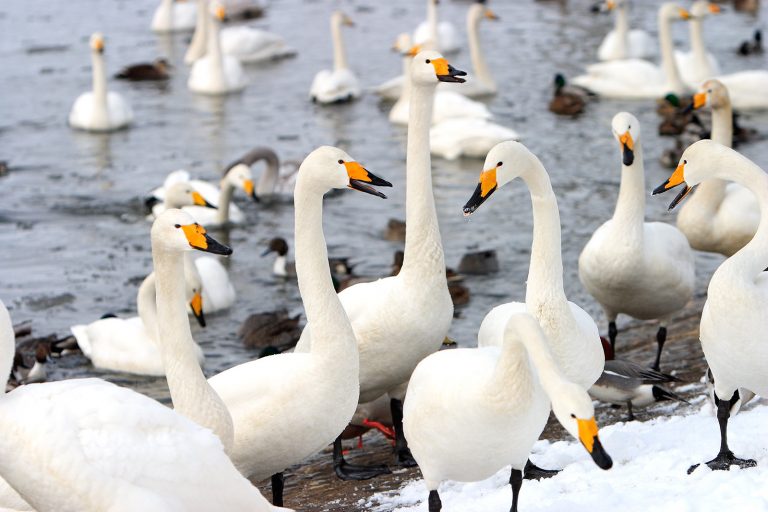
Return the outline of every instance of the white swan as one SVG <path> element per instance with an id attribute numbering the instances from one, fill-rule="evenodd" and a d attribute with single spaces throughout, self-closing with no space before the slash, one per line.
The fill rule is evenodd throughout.
<path id="1" fill-rule="evenodd" d="M 360 403 L 371 402 L 387 392 L 390 396 L 396 435 L 396 451 L 398 462 L 408 465 L 413 463 L 402 433 L 402 404 L 406 384 L 414 368 L 423 358 L 439 349 L 452 322 L 453 306 L 446 281 L 444 255 L 432 187 L 431 164 L 428 145 L 428 134 L 436 85 L 441 81 L 461 81 L 462 72 L 455 69 L 438 53 L 429 51 L 417 54 L 411 65 L 411 102 L 407 144 L 406 235 L 404 262 L 399 275 L 349 287 L 339 294 L 356 336 L 360 354 Z M 305 352 L 315 347 L 314 320 L 309 318 L 296 349 L 297 353 Z M 335 470 L 343 476 L 345 464 L 339 450 L 335 455 Z"/>
<path id="2" fill-rule="evenodd" d="M 497 144 L 504 141 L 520 139 L 519 134 L 514 130 L 485 119 L 471 118 L 452 118 L 435 125 L 430 129 L 430 149 L 432 154 L 448 160 L 454 160 L 461 156 L 476 158 L 482 158 Z"/>
<path id="3" fill-rule="evenodd" d="M 192 30 L 195 26 L 197 11 L 196 5 L 186 0 L 161 0 L 160 4 L 155 10 L 151 24 L 151 28 L 154 32 L 161 33 Z"/>
<path id="4" fill-rule="evenodd" d="M 703 36 L 703 22 L 706 17 L 712 14 L 717 14 L 721 12 L 719 5 L 711 3 L 707 0 L 698 0 L 692 4 L 690 11 L 691 17 L 689 24 L 689 34 L 690 50 L 686 52 L 682 51 L 675 51 L 676 62 L 683 80 L 694 90 L 705 80 L 720 74 L 718 62 L 712 54 L 706 52 Z"/>
<path id="5" fill-rule="evenodd" d="M 690 189 L 705 180 L 713 178 L 737 182 L 748 189 L 756 196 L 760 209 L 761 221 L 754 238 L 744 247 L 720 265 L 711 278 L 700 324 L 700 337 L 702 348 L 714 378 L 715 398 L 721 437 L 720 450 L 716 458 L 706 463 L 712 469 L 727 470 L 732 465 L 749 468 L 757 463 L 753 460 L 738 459 L 730 450 L 727 441 L 727 425 L 732 406 L 741 399 L 737 389 L 744 388 L 762 396 L 768 396 L 768 343 L 760 333 L 768 332 L 768 317 L 764 314 L 768 306 L 768 275 L 764 271 L 768 257 L 768 174 L 750 160 L 729 148 L 710 140 L 701 140 L 688 147 L 682 155 L 679 165 L 670 178 L 654 190 L 654 195 L 683 184 L 683 188 L 669 207 L 674 208 L 687 194 Z"/>
<path id="6" fill-rule="evenodd" d="M 188 81 L 188 88 L 194 92 L 202 94 L 219 95 L 238 92 L 244 89 L 246 85 L 246 79 L 241 64 L 237 59 L 222 52 L 220 36 L 220 24 L 225 16 L 225 11 L 223 6 L 217 2 L 213 2 L 211 6 L 213 10 L 213 17 L 208 20 L 206 32 L 206 54 L 194 62 Z"/>
<path id="7" fill-rule="evenodd" d="M 321 70 L 315 76 L 311 85 L 309 97 L 312 101 L 323 104 L 329 104 L 353 100 L 360 96 L 361 91 L 358 79 L 348 65 L 346 51 L 341 30 L 343 26 L 354 26 L 352 20 L 343 13 L 337 11 L 332 14 L 330 21 L 334 56 L 334 70 Z"/>
<path id="8" fill-rule="evenodd" d="M 600 377 L 604 366 L 604 354 L 597 326 L 590 316 L 579 306 L 567 300 L 563 287 L 563 277 L 560 218 L 556 200 L 547 172 L 539 160 L 522 144 L 512 141 L 499 144 L 489 152 L 475 192 L 464 207 L 464 215 L 470 215 L 495 191 L 519 176 L 528 185 L 532 202 L 534 223 L 530 265 L 527 282 L 525 303 L 514 302 L 497 306 L 486 315 L 479 329 L 478 347 L 503 345 L 504 330 L 511 315 L 518 312 L 528 312 L 538 319 L 548 339 L 556 362 L 568 380 L 574 382 L 586 390 Z"/>
<path id="9" fill-rule="evenodd" d="M 485 59 L 480 42 L 479 27 L 481 20 L 486 19 L 495 21 L 500 18 L 482 2 L 475 2 L 467 11 L 467 30 L 472 70 L 469 75 L 466 85 L 456 86 L 449 84 L 443 84 L 440 89 L 454 91 L 463 95 L 472 97 L 492 95 L 497 93 L 497 86 L 490 69 Z"/>
<path id="10" fill-rule="evenodd" d="M 94 33 L 90 39 L 93 87 L 91 92 L 87 92 L 80 95 L 73 105 L 69 115 L 69 124 L 74 128 L 90 131 L 105 132 L 117 130 L 127 127 L 133 121 L 133 114 L 130 106 L 122 96 L 115 92 L 108 92 L 105 64 L 103 55 L 104 49 L 104 39 L 100 33 Z"/>
<path id="11" fill-rule="evenodd" d="M 453 24 L 449 22 L 438 22 L 438 0 L 427 0 L 427 19 L 418 25 L 413 34 L 413 38 L 414 44 L 423 46 L 429 49 L 438 51 L 447 54 L 458 52 L 460 48 L 459 38 L 456 30 Z"/>
<path id="12" fill-rule="evenodd" d="M 692 248 L 702 251 L 714 252 L 729 256 L 733 255 L 751 240 L 757 230 L 760 220 L 760 210 L 755 197 L 750 191 L 738 184 L 716 179 L 708 179 L 700 183 L 691 197 L 680 209 L 677 219 L 677 226 L 686 236 Z M 712 112 L 711 139 L 728 147 L 732 146 L 733 115 L 728 90 L 720 81 L 713 79 L 703 83 L 698 93 L 694 95 L 693 104 L 696 109 L 709 106 Z"/>
<path id="13" fill-rule="evenodd" d="M 609 339 L 613 350 L 617 333 L 615 321 L 619 313 L 643 320 L 658 319 L 660 325 L 657 335 L 658 348 L 653 368 L 658 371 L 669 320 L 690 301 L 694 288 L 694 258 L 688 241 L 683 233 L 672 225 L 661 222 L 645 222 L 645 199 L 646 193 L 640 123 L 634 116 L 626 112 L 619 112 L 612 120 L 613 137 L 618 141 L 622 161 L 621 184 L 613 217 L 596 230 L 582 251 L 579 260 L 579 277 L 583 285 L 602 307 L 609 323 Z"/>
<path id="14" fill-rule="evenodd" d="M 197 60 L 203 57 L 207 53 L 208 35 L 208 27 L 210 18 L 209 11 L 208 0 L 196 0 L 196 19 L 193 36 L 185 54 L 184 61 L 186 65 L 191 65 Z"/>
<path id="15" fill-rule="evenodd" d="M 653 38 L 644 30 L 629 28 L 628 12 L 630 5 L 629 0 L 606 0 L 605 5 L 608 10 L 615 11 L 615 21 L 614 28 L 604 38 L 598 49 L 598 60 L 603 61 L 630 59 L 642 59 L 650 57 L 655 53 Z"/>
<path id="16" fill-rule="evenodd" d="M 296 55 L 296 50 L 289 46 L 283 37 L 267 31 L 245 26 L 224 28 L 221 33 L 221 46 L 224 53 L 233 56 L 245 63 L 253 63 L 284 58 Z"/>
<path id="17" fill-rule="evenodd" d="M 38 512 L 75 512 L 89 510 L 130 511 L 134 510 L 173 511 L 205 511 L 217 509 L 264 512 L 278 510 L 270 505 L 253 485 L 240 475 L 223 450 L 221 441 L 208 430 L 197 425 L 157 402 L 135 392 L 98 379 L 73 379 L 64 381 L 22 386 L 0 398 L 0 449 L 9 456 L 0 461 L 0 474 L 5 479 L 0 506 L 4 509 L 29 510 L 20 499 L 9 492 L 8 484 Z M 11 320 L 5 307 L 0 301 L 0 369 L 7 380 L 15 349 Z M 190 249 L 190 241 L 171 224 L 169 231 L 179 239 L 165 241 L 165 251 Z M 182 296 L 177 294 L 179 312 L 186 323 Z"/>
<path id="18" fill-rule="evenodd" d="M 687 93 L 689 89 L 682 81 L 674 59 L 671 25 L 673 20 L 688 20 L 691 14 L 673 3 L 664 3 L 658 10 L 659 40 L 662 63 L 661 67 L 641 59 L 632 59 L 608 61 L 589 65 L 586 74 L 575 77 L 572 82 L 599 95 L 607 97 L 636 99 L 643 98 L 660 98 L 669 93 L 682 94 Z"/>
<path id="19" fill-rule="evenodd" d="M 467 482 L 485 480 L 511 463 L 512 512 L 516 512 L 524 468 L 532 447 L 546 426 L 551 406 L 557 419 L 570 434 L 580 441 L 600 468 L 609 469 L 613 462 L 600 443 L 592 402 L 585 390 L 565 377 L 554 360 L 538 322 L 528 314 L 518 313 L 509 317 L 502 334 L 503 344 L 499 347 L 465 348 L 443 351 L 430 355 L 417 366 L 410 381 L 404 412 L 405 433 L 429 491 L 428 508 L 430 512 L 438 512 L 442 509 L 438 489 L 439 483 L 448 480 Z"/>

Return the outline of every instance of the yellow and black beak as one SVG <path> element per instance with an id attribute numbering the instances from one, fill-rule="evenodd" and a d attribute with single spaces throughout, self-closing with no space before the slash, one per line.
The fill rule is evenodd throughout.
<path id="1" fill-rule="evenodd" d="M 478 185 L 470 198 L 463 208 L 464 216 L 469 216 L 498 188 L 496 176 L 497 166 L 481 172 Z"/>
<path id="2" fill-rule="evenodd" d="M 708 5 L 708 9 L 711 14 L 718 14 L 722 13 L 722 8 L 718 5 L 713 3 L 709 3 Z"/>
<path id="3" fill-rule="evenodd" d="M 203 227 L 196 223 L 185 225 L 177 225 L 177 227 L 182 229 L 190 246 L 196 249 L 214 254 L 223 255 L 227 256 L 232 254 L 232 249 L 220 243 L 208 235 Z"/>
<path id="4" fill-rule="evenodd" d="M 93 50 L 97 51 L 99 53 L 103 53 L 104 49 L 104 41 L 102 38 L 99 38 L 95 39 L 92 46 Z"/>
<path id="5" fill-rule="evenodd" d="M 371 173 L 356 161 L 343 162 L 349 177 L 349 188 L 377 196 L 386 199 L 386 195 L 373 188 L 375 186 L 392 187 L 391 183 L 383 179 L 378 177 Z"/>
<path id="6" fill-rule="evenodd" d="M 634 161 L 634 142 L 630 133 L 628 129 L 625 133 L 619 136 L 619 140 L 622 152 L 622 159 L 623 165 L 627 166 L 631 166 Z"/>
<path id="7" fill-rule="evenodd" d="M 198 191 L 192 191 L 192 197 L 194 205 L 210 208 L 216 209 L 217 207 L 208 202 Z"/>
<path id="8" fill-rule="evenodd" d="M 345 26 L 354 27 L 355 25 L 354 21 L 349 17 L 345 15 L 344 15 L 342 19 L 342 24 Z"/>
<path id="9" fill-rule="evenodd" d="M 441 57 L 441 58 L 431 60 L 431 63 L 434 67 L 436 75 L 439 81 L 445 82 L 462 83 L 466 81 L 464 78 L 459 78 L 467 75 L 467 72 L 459 70 L 450 65 L 446 59 Z"/>
<path id="10" fill-rule="evenodd" d="M 680 185 L 684 185 L 682 189 L 670 204 L 668 209 L 671 210 L 675 208 L 695 187 L 690 187 L 685 183 L 684 174 L 685 161 L 684 161 L 678 165 L 678 166 L 671 176 L 662 184 L 653 190 L 653 195 L 659 194 L 676 187 Z"/>
<path id="11" fill-rule="evenodd" d="M 220 21 L 224 21 L 226 17 L 226 11 L 224 7 L 220 5 L 218 5 L 215 9 L 215 14 L 216 18 Z"/>
<path id="12" fill-rule="evenodd" d="M 484 17 L 487 19 L 491 20 L 496 21 L 500 19 L 498 15 L 491 10 L 489 9 L 485 9 L 484 13 Z"/>
<path id="13" fill-rule="evenodd" d="M 582 444 L 590 454 L 594 462 L 602 469 L 606 470 L 612 468 L 612 459 L 603 448 L 598 436 L 598 427 L 594 417 L 587 420 L 577 419 L 579 438 Z"/>
<path id="14" fill-rule="evenodd" d="M 679 11 L 680 18 L 683 20 L 690 20 L 692 16 L 691 16 L 690 12 L 682 8 L 680 8 Z"/>
<path id="15" fill-rule="evenodd" d="M 694 95 L 692 101 L 692 108 L 695 110 L 701 108 L 705 106 L 707 102 L 707 92 L 699 92 Z"/>
<path id="16" fill-rule="evenodd" d="M 254 184 L 252 180 L 248 179 L 249 180 L 244 180 L 243 184 L 243 188 L 247 195 L 251 196 L 256 202 L 261 202 L 256 194 Z"/>
<path id="17" fill-rule="evenodd" d="M 203 311 L 203 301 L 201 293 L 198 290 L 193 296 L 189 304 L 194 316 L 198 322 L 201 327 L 206 327 L 206 324 Z"/>

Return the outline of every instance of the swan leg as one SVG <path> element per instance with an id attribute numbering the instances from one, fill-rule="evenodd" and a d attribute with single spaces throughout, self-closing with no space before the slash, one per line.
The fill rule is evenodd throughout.
<path id="1" fill-rule="evenodd" d="M 395 452 L 397 464 L 402 467 L 414 467 L 418 465 L 413 457 L 408 447 L 406 439 L 403 432 L 403 402 L 393 397 L 390 402 L 391 413 L 393 421 L 393 428 L 395 432 Z"/>
<path id="2" fill-rule="evenodd" d="M 428 505 L 428 512 L 440 512 L 442 508 L 442 504 L 437 490 L 432 490 L 429 492 Z"/>
<path id="3" fill-rule="evenodd" d="M 752 459 L 738 459 L 729 448 L 727 442 L 727 425 L 731 408 L 739 399 L 738 389 L 728 401 L 719 399 L 715 392 L 715 401 L 717 405 L 717 417 L 720 428 L 721 443 L 718 455 L 713 459 L 705 463 L 713 470 L 729 470 L 731 465 L 737 465 L 741 468 L 757 467 L 757 462 Z M 695 464 L 688 469 L 688 474 L 690 474 L 701 464 Z"/>
<path id="4" fill-rule="evenodd" d="M 655 361 L 651 368 L 657 371 L 660 371 L 660 363 L 661 355 L 666 339 L 667 334 L 667 330 L 665 326 L 661 326 L 657 333 L 657 343 L 658 347 Z"/>
<path id="5" fill-rule="evenodd" d="M 615 321 L 611 320 L 608 327 L 609 341 L 610 341 L 611 349 L 615 355 L 615 343 L 618 332 Z"/>
<path id="6" fill-rule="evenodd" d="M 284 476 L 283 472 L 279 472 L 271 476 L 272 494 L 272 503 L 274 506 L 283 507 L 283 502 Z"/>
<path id="7" fill-rule="evenodd" d="M 525 479 L 532 480 L 538 480 L 546 478 L 550 478 L 558 474 L 561 470 L 551 470 L 543 469 L 539 467 L 534 464 L 528 459 L 525 466 L 523 471 Z"/>
<path id="8" fill-rule="evenodd" d="M 350 464 L 346 462 L 343 455 L 342 448 L 341 435 L 339 435 L 334 442 L 333 447 L 333 464 L 336 475 L 342 480 L 365 480 L 386 474 L 392 473 L 386 465 L 379 465 L 367 466 Z"/>
<path id="9" fill-rule="evenodd" d="M 510 478 L 509 482 L 512 488 L 513 497 L 512 498 L 512 504 L 509 512 L 517 512 L 517 510 L 519 495 L 523 480 L 523 472 L 520 471 L 513 468 L 511 471 Z"/>

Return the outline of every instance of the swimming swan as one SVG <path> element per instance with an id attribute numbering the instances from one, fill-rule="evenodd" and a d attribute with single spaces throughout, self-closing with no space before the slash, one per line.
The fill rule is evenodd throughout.
<path id="1" fill-rule="evenodd" d="M 192 30 L 195 26 L 197 13 L 198 9 L 195 4 L 185 0 L 161 0 L 159 5 L 155 10 L 151 24 L 151 28 L 154 32 L 163 33 Z"/>
<path id="2" fill-rule="evenodd" d="M 653 38 L 645 31 L 640 29 L 630 29 L 628 15 L 630 4 L 629 0 L 605 0 L 605 9 L 615 12 L 615 21 L 614 28 L 607 34 L 598 48 L 598 60 L 603 61 L 630 59 L 644 59 L 653 55 L 655 51 Z"/>
<path id="3" fill-rule="evenodd" d="M 413 40 L 414 44 L 424 46 L 424 48 L 441 52 L 447 54 L 458 52 L 461 49 L 456 29 L 451 22 L 438 22 L 438 4 L 439 0 L 427 0 L 427 19 L 418 25 L 413 34 Z"/>
<path id="4" fill-rule="evenodd" d="M 343 13 L 336 11 L 331 15 L 331 28 L 334 56 L 334 70 L 321 70 L 314 77 L 310 90 L 310 100 L 322 104 L 329 104 L 350 101 L 360 96 L 361 91 L 358 79 L 348 65 L 347 57 L 341 30 L 342 26 L 354 26 L 352 20 Z"/>
<path id="5" fill-rule="evenodd" d="M 675 51 L 676 62 L 682 78 L 690 88 L 695 89 L 705 80 L 720 74 L 719 65 L 714 56 L 706 51 L 703 36 L 703 22 L 707 16 L 721 13 L 719 5 L 711 3 L 707 0 L 698 0 L 692 4 L 690 11 L 691 17 L 689 21 L 689 33 L 690 51 Z"/>
<path id="6" fill-rule="evenodd" d="M 246 80 L 241 64 L 237 59 L 222 52 L 220 34 L 220 25 L 225 16 L 224 6 L 217 2 L 213 2 L 211 6 L 213 13 L 209 12 L 209 18 L 206 31 L 206 54 L 194 61 L 187 84 L 189 89 L 196 93 L 214 95 L 222 95 L 242 91 L 246 85 Z"/>

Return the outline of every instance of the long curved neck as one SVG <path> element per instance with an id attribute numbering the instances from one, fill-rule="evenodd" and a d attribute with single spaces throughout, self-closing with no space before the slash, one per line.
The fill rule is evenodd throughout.
<path id="1" fill-rule="evenodd" d="M 615 21 L 614 28 L 616 40 L 618 41 L 619 53 L 623 58 L 629 58 L 628 45 L 629 32 L 628 9 L 626 5 L 616 6 L 615 13 Z"/>
<path id="2" fill-rule="evenodd" d="M 153 259 L 156 277 L 156 302 L 158 318 L 159 346 L 173 403 L 176 411 L 202 426 L 210 429 L 219 437 L 227 451 L 233 446 L 234 430 L 231 415 L 223 402 L 207 381 L 197 360 L 186 311 L 185 296 L 185 285 L 182 253 L 157 249 L 157 244 L 153 242 Z"/>
<path id="3" fill-rule="evenodd" d="M 725 104 L 712 109 L 712 121 L 711 140 L 728 147 L 732 147 L 733 137 L 733 115 L 730 101 L 724 103 Z"/>
<path id="4" fill-rule="evenodd" d="M 410 101 L 412 85 L 410 74 L 410 68 L 413 58 L 407 55 L 403 57 L 403 84 L 400 96 L 393 107 L 393 108 L 402 108 L 398 105 L 407 104 L 410 106 Z"/>
<path id="5" fill-rule="evenodd" d="M 15 336 L 11 319 L 9 313 L 1 300 L 0 303 L 0 385 L 1 383 L 0 394 L 4 394 L 6 389 L 7 382 L 11 373 L 15 354 Z"/>
<path id="6" fill-rule="evenodd" d="M 225 175 L 220 182 L 220 188 L 219 203 L 217 206 L 217 219 L 220 224 L 225 224 L 229 222 L 229 212 L 233 191 L 234 193 L 234 188 Z"/>
<path id="7" fill-rule="evenodd" d="M 642 243 L 645 212 L 645 200 L 644 165 L 641 143 L 638 139 L 634 146 L 634 160 L 631 166 L 622 165 L 620 190 L 613 217 L 615 227 L 622 230 L 623 245 L 635 247 L 637 243 Z"/>
<path id="8" fill-rule="evenodd" d="M 471 61 L 475 75 L 475 79 L 490 86 L 495 86 L 495 82 L 483 55 L 479 35 L 479 25 L 481 18 L 480 11 L 471 10 L 467 20 L 468 42 L 470 51 Z"/>
<path id="9" fill-rule="evenodd" d="M 158 341 L 159 336 L 157 320 L 156 297 L 156 284 L 155 273 L 151 272 L 144 280 L 140 286 L 137 295 L 137 311 L 147 333 L 153 340 Z"/>
<path id="10" fill-rule="evenodd" d="M 438 17 L 436 1 L 434 0 L 427 0 L 427 20 L 431 37 L 432 49 L 438 50 L 439 46 L 439 42 Z"/>
<path id="11" fill-rule="evenodd" d="M 98 115 L 102 115 L 106 116 L 108 111 L 106 72 L 103 53 L 92 50 L 92 86 L 95 105 L 97 109 Z"/>
<path id="12" fill-rule="evenodd" d="M 224 81 L 223 57 L 220 42 L 220 22 L 216 19 L 211 18 L 209 13 L 208 15 L 207 30 L 207 49 L 206 54 L 212 61 L 217 80 Z"/>
<path id="13" fill-rule="evenodd" d="M 208 9 L 208 5 L 206 0 L 197 0 L 196 7 L 196 22 L 195 29 L 192 40 L 185 56 L 185 62 L 189 64 L 205 55 L 207 42 L 207 27 L 210 17 Z"/>
<path id="14" fill-rule="evenodd" d="M 658 16 L 659 36 L 659 44 L 661 52 L 662 66 L 666 81 L 666 86 L 669 92 L 684 92 L 687 88 L 683 85 L 675 60 L 671 29 L 672 20 L 666 17 L 661 11 Z"/>
<path id="15" fill-rule="evenodd" d="M 298 285 L 306 313 L 307 323 L 311 325 L 312 339 L 311 353 L 335 366 L 344 365 L 359 365 L 356 340 L 346 313 L 333 286 L 328 260 L 328 256 L 322 221 L 323 192 L 316 190 L 302 178 L 300 170 L 294 195 L 295 211 L 295 262 Z"/>
<path id="16" fill-rule="evenodd" d="M 256 189 L 257 196 L 274 194 L 279 175 L 279 161 L 273 157 L 269 157 L 265 159 L 266 163 L 266 167 L 260 176 Z"/>
<path id="17" fill-rule="evenodd" d="M 341 20 L 339 17 L 333 16 L 331 22 L 331 27 L 334 56 L 334 70 L 337 71 L 349 68 L 348 67 L 347 56 L 342 34 Z"/>
<path id="18" fill-rule="evenodd" d="M 406 279 L 413 279 L 422 281 L 426 278 L 445 278 L 445 268 L 444 257 L 432 186 L 432 176 L 429 140 L 429 132 L 432 116 L 436 84 L 423 84 L 411 83 L 407 144 L 406 181 L 406 234 L 403 265 L 399 275 Z"/>
<path id="19" fill-rule="evenodd" d="M 697 16 L 690 19 L 689 33 L 691 49 L 695 65 L 698 69 L 702 70 L 701 74 L 704 78 L 714 76 L 708 59 L 703 36 L 703 17 Z"/>
<path id="20" fill-rule="evenodd" d="M 548 174 L 539 160 L 534 158 L 529 169 L 521 175 L 530 190 L 533 214 L 533 238 L 531 252 L 531 260 L 527 282 L 526 301 L 529 307 L 554 300 L 567 303 L 563 286 L 563 268 L 561 250 L 561 230 L 559 212 L 556 198 L 552 189 Z"/>

